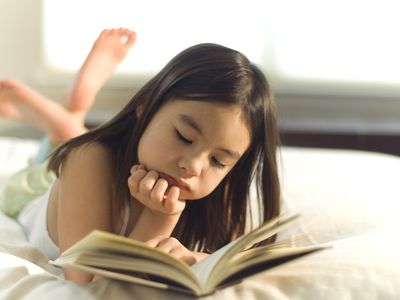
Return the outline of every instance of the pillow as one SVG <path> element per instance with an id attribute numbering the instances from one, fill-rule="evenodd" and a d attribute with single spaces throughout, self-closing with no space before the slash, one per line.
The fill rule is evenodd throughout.
<path id="1" fill-rule="evenodd" d="M 302 236 L 308 241 L 318 242 L 339 239 L 366 233 L 381 229 L 399 226 L 398 215 L 400 198 L 398 190 L 398 177 L 400 173 L 400 157 L 385 154 L 353 150 L 337 150 L 283 147 L 282 152 L 280 172 L 281 176 L 283 200 L 283 210 L 288 213 L 300 213 L 300 218 L 297 227 L 291 226 L 288 234 L 282 233 L 279 237 L 296 239 L 296 236 Z"/>

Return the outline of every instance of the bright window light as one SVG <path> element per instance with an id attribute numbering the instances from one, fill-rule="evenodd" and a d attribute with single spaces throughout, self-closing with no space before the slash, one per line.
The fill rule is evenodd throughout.
<path id="1" fill-rule="evenodd" d="M 79 67 L 99 33 L 106 28 L 126 27 L 137 32 L 137 41 L 128 56 L 119 69 L 120 72 L 137 73 L 146 73 L 158 70 L 180 51 L 192 45 L 204 42 L 213 42 L 225 45 L 241 51 L 254 61 L 260 62 L 265 49 L 264 39 L 254 37 L 264 37 L 266 33 L 266 23 L 262 10 L 264 6 L 263 1 L 253 0 L 246 0 L 246 4 L 253 8 L 243 15 L 243 2 L 232 0 L 210 0 L 194 1 L 172 0 L 165 1 L 153 0 L 134 1 L 130 0 L 89 0 L 85 1 L 77 0 L 62 1 L 58 0 L 43 0 L 45 54 L 44 59 L 48 68 L 58 70 L 75 70 Z"/>
<path id="2" fill-rule="evenodd" d="M 225 45 L 241 51 L 265 70 L 268 76 L 274 80 L 285 82 L 346 82 L 362 84 L 389 84 L 400 85 L 400 40 L 397 32 L 400 27 L 399 2 L 394 0 L 342 0 L 328 1 L 306 0 L 299 1 L 293 0 L 204 0 L 200 1 L 170 0 L 166 1 L 154 0 L 85 0 L 43 0 L 44 61 L 47 69 L 55 71 L 77 71 L 96 37 L 104 28 L 127 27 L 138 32 L 137 42 L 119 69 L 119 73 L 142 74 L 151 74 L 158 70 L 175 55 L 186 47 L 203 42 L 213 42 Z"/>
<path id="3" fill-rule="evenodd" d="M 317 1 L 304 0 L 302 1 L 275 1 L 272 8 L 274 12 L 271 16 L 273 25 L 271 35 L 274 52 L 274 66 L 281 77 L 311 80 L 347 81 L 400 83 L 400 40 L 397 36 L 400 25 L 400 19 L 398 15 L 400 5 L 399 1 L 359 1 L 355 0 Z"/>

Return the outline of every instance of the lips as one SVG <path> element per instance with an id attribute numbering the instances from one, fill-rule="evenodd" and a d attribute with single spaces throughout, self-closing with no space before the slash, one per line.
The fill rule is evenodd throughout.
<path id="1" fill-rule="evenodd" d="M 180 189 L 184 191 L 190 191 L 190 186 L 186 183 L 180 180 L 166 174 L 162 173 L 160 173 L 160 177 L 166 179 L 169 185 L 177 186 Z"/>

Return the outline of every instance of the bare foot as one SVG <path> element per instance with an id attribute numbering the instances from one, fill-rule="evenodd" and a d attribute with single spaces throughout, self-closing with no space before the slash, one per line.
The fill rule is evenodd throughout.
<path id="1" fill-rule="evenodd" d="M 70 100 L 68 110 L 73 113 L 80 116 L 82 122 L 87 112 L 93 104 L 97 93 L 114 71 L 118 65 L 125 57 L 136 39 L 136 33 L 127 29 L 120 28 L 118 29 L 104 30 L 99 36 L 95 42 L 91 50 L 81 68 L 75 81 L 74 86 L 70 95 Z"/>
<path id="2" fill-rule="evenodd" d="M 59 104 L 52 101 L 39 94 L 28 87 L 17 81 L 13 80 L 4 80 L 0 82 L 0 116 L 8 119 L 26 123 L 44 131 L 49 135 L 51 143 L 55 145 L 70 139 L 87 131 L 80 122 L 75 117 Z"/>

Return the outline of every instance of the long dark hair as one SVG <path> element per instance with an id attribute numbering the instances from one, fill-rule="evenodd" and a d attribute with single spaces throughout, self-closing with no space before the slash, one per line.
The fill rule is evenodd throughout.
<path id="1" fill-rule="evenodd" d="M 276 154 L 279 138 L 276 122 L 276 111 L 269 84 L 259 68 L 253 64 L 240 52 L 220 45 L 207 43 L 193 46 L 176 55 L 160 72 L 138 91 L 122 110 L 111 120 L 103 125 L 65 143 L 55 150 L 50 159 L 49 168 L 59 176 L 62 164 L 72 149 L 86 143 L 96 141 L 108 147 L 113 154 L 115 175 L 115 207 L 121 209 L 130 198 L 127 182 L 131 166 L 138 163 L 138 147 L 139 141 L 146 127 L 163 104 L 173 99 L 216 102 L 241 107 L 251 130 L 251 141 L 250 146 L 233 168 L 212 193 L 198 201 L 187 201 L 186 206 L 172 235 L 188 248 L 214 251 L 244 233 L 249 220 L 250 188 L 252 181 L 255 180 L 260 211 L 260 222 L 264 222 L 278 215 L 280 210 L 280 187 L 278 175 Z M 140 117 L 136 116 L 139 108 L 141 112 Z"/>

